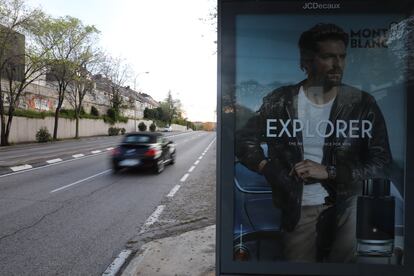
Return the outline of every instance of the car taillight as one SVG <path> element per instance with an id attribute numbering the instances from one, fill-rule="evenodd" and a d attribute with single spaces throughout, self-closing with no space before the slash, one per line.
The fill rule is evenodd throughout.
<path id="1" fill-rule="evenodd" d="M 111 151 L 113 152 L 111 152 L 113 156 L 116 156 L 121 154 L 121 149 L 118 147 L 115 148 Z"/>
<path id="2" fill-rule="evenodd" d="M 150 148 L 150 149 L 146 151 L 144 155 L 147 157 L 154 157 L 158 155 L 159 154 L 159 150 L 158 150 L 154 148 Z"/>
<path id="3" fill-rule="evenodd" d="M 233 257 L 235 261 L 248 261 L 250 258 L 250 254 L 248 248 L 244 245 L 239 244 L 235 246 L 234 245 L 233 256 Z"/>

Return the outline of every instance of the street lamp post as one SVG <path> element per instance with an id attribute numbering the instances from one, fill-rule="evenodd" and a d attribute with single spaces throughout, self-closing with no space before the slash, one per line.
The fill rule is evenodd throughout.
<path id="1" fill-rule="evenodd" d="M 137 79 L 139 75 L 143 74 L 147 74 L 151 73 L 148 71 L 144 71 L 146 72 L 140 72 L 135 75 L 134 82 L 134 91 L 137 92 L 136 89 Z M 136 115 L 137 111 L 136 103 L 135 102 L 134 113 L 135 129 L 136 132 L 137 130 L 137 119 Z"/>
<path id="2" fill-rule="evenodd" d="M 135 75 L 134 82 L 134 91 L 136 91 L 136 87 L 137 81 L 138 76 L 142 74 L 147 74 L 151 73 L 148 71 L 144 71 L 146 72 L 140 72 Z"/>

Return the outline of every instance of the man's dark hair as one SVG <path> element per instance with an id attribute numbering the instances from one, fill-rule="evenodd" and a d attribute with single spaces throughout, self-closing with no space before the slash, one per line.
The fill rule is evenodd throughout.
<path id="1" fill-rule="evenodd" d="M 319 23 L 310 29 L 304 32 L 301 36 L 299 40 L 300 56 L 300 66 L 302 70 L 305 70 L 305 66 L 306 62 L 311 61 L 316 53 L 318 52 L 318 42 L 329 40 L 341 40 L 347 46 L 349 39 L 349 35 L 341 28 L 336 25 L 332 24 Z"/>

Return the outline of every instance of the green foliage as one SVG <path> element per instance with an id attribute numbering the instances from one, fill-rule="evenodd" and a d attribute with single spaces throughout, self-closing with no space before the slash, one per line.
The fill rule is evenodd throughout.
<path id="1" fill-rule="evenodd" d="M 107 111 L 106 117 L 105 115 L 104 117 L 104 121 L 107 123 L 111 124 L 115 124 L 117 120 L 117 114 L 113 108 L 109 108 Z"/>
<path id="2" fill-rule="evenodd" d="M 189 129 L 196 130 L 196 125 L 192 122 L 188 122 L 188 125 L 187 126 Z"/>
<path id="3" fill-rule="evenodd" d="M 95 106 L 91 106 L 91 108 L 90 115 L 95 116 L 96 116 L 96 117 L 100 115 L 99 112 L 99 111 Z"/>
<path id="4" fill-rule="evenodd" d="M 117 122 L 126 123 L 128 122 L 128 118 L 120 115 L 114 108 L 110 108 L 107 110 L 107 114 L 108 115 L 104 116 L 104 121 L 107 123 L 114 124 Z"/>
<path id="5" fill-rule="evenodd" d="M 109 127 L 108 130 L 108 135 L 110 136 L 114 136 L 119 135 L 120 132 L 123 136 L 126 132 L 126 129 L 125 128 Z"/>
<path id="6" fill-rule="evenodd" d="M 118 122 L 125 123 L 127 123 L 129 119 L 128 117 L 120 116 L 118 118 Z"/>
<path id="7" fill-rule="evenodd" d="M 46 117 L 52 117 L 54 116 L 54 112 L 48 111 L 43 111 L 41 112 L 33 110 L 16 109 L 13 113 L 14 116 L 38 119 L 43 119 Z M 61 109 L 58 117 L 70 119 L 72 120 L 76 118 L 75 116 L 75 112 L 74 110 L 66 109 Z M 87 119 L 93 119 L 98 120 L 103 119 L 102 117 L 91 115 L 86 113 L 80 115 L 80 118 Z M 125 121 L 124 117 L 121 118 Z"/>
<path id="8" fill-rule="evenodd" d="M 112 118 L 115 122 L 118 115 L 116 111 L 114 110 L 116 109 L 110 108 L 107 110 L 107 116 L 111 118 Z"/>
<path id="9" fill-rule="evenodd" d="M 40 112 L 32 110 L 16 109 L 15 109 L 13 113 L 14 116 L 30 118 L 43 119 L 46 117 L 50 116 L 50 117 L 54 116 L 54 113 L 52 112 Z"/>
<path id="10" fill-rule="evenodd" d="M 188 122 L 186 119 L 182 118 L 176 118 L 172 120 L 172 123 L 175 124 L 181 125 L 183 126 L 187 126 Z"/>
<path id="11" fill-rule="evenodd" d="M 36 138 L 37 142 L 41 143 L 51 141 L 52 138 L 51 135 L 48 130 L 47 127 L 41 127 L 36 134 Z"/>
<path id="12" fill-rule="evenodd" d="M 147 127 L 145 123 L 144 122 L 140 122 L 138 125 L 138 129 L 141 131 L 146 131 L 147 129 Z"/>
<path id="13" fill-rule="evenodd" d="M 59 112 L 59 117 L 68 119 L 72 120 L 76 119 L 76 115 L 75 110 L 69 109 L 64 109 L 62 108 Z"/>
<path id="14" fill-rule="evenodd" d="M 156 129 L 156 124 L 154 123 L 152 123 L 149 128 L 151 132 L 154 132 Z"/>
<path id="15" fill-rule="evenodd" d="M 144 118 L 147 119 L 153 119 L 154 117 L 154 111 L 153 109 L 145 108 L 144 111 Z"/>
<path id="16" fill-rule="evenodd" d="M 86 115 L 87 113 L 85 111 L 83 106 L 81 106 L 80 111 L 80 116 Z"/>
<path id="17" fill-rule="evenodd" d="M 99 116 L 95 116 L 90 114 L 84 113 L 86 114 L 80 115 L 81 120 L 82 119 L 93 119 L 97 120 L 99 119 L 103 119 L 103 117 Z"/>
<path id="18" fill-rule="evenodd" d="M 108 130 L 108 135 L 111 136 L 116 136 L 120 134 L 118 133 L 122 130 L 120 128 L 114 127 L 109 127 Z"/>
<path id="19" fill-rule="evenodd" d="M 104 115 L 103 118 L 104 122 L 109 124 L 114 125 L 116 122 L 110 117 L 106 115 Z"/>

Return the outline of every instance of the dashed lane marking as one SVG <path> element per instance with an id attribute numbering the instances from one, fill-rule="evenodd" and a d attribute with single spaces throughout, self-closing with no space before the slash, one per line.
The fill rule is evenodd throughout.
<path id="1" fill-rule="evenodd" d="M 148 218 L 142 227 L 140 233 L 141 234 L 147 231 L 150 226 L 156 222 L 161 214 L 165 208 L 165 205 L 159 205 L 153 213 Z"/>
<path id="2" fill-rule="evenodd" d="M 79 158 L 85 156 L 84 154 L 74 154 L 76 155 L 72 155 L 72 157 L 77 158 Z"/>
<path id="3" fill-rule="evenodd" d="M 58 158 L 54 159 L 45 161 L 49 164 L 57 163 L 63 161 L 61 158 Z"/>
<path id="4" fill-rule="evenodd" d="M 103 151 L 99 150 L 94 150 L 96 151 L 91 151 L 92 154 L 100 153 Z"/>
<path id="5" fill-rule="evenodd" d="M 168 197 L 173 197 L 180 188 L 180 185 L 175 185 L 177 186 L 174 186 L 172 190 L 171 190 L 167 196 Z"/>
<path id="6" fill-rule="evenodd" d="M 195 168 L 195 166 L 192 166 L 188 171 L 188 172 L 192 172 Z"/>
<path id="7" fill-rule="evenodd" d="M 108 267 L 102 275 L 103 276 L 116 276 L 122 266 L 125 262 L 127 258 L 131 255 L 132 251 L 130 250 L 124 250 L 120 252 L 120 253 Z"/>
<path id="8" fill-rule="evenodd" d="M 189 177 L 189 173 L 186 173 L 180 180 L 180 182 L 185 182 L 188 177 Z"/>
<path id="9" fill-rule="evenodd" d="M 33 167 L 30 165 L 25 164 L 25 165 L 10 167 L 11 170 L 15 172 L 25 170 L 30 169 Z"/>

